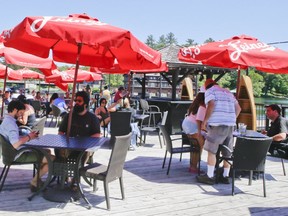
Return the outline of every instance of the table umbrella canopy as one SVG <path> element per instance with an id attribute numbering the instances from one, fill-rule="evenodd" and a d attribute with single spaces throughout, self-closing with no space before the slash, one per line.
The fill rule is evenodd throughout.
<path id="1" fill-rule="evenodd" d="M 43 58 L 26 53 L 10 47 L 5 47 L 2 40 L 2 42 L 0 42 L 0 57 L 4 57 L 7 64 L 11 64 L 21 66 L 33 68 L 40 68 L 45 69 L 48 71 L 57 68 L 55 64 L 52 59 L 47 58 Z"/>
<path id="2" fill-rule="evenodd" d="M 6 69 L 7 71 L 7 78 L 10 80 L 21 80 L 23 79 L 22 75 L 18 73 L 12 69 L 8 67 L 7 66 L 0 63 L 0 79 L 6 79 Z"/>
<path id="3" fill-rule="evenodd" d="M 45 77 L 44 75 L 38 72 L 31 70 L 27 68 L 25 68 L 21 69 L 15 70 L 15 72 L 22 76 L 23 79 L 44 79 Z"/>
<path id="4" fill-rule="evenodd" d="M 161 54 L 140 41 L 132 35 L 129 31 L 100 22 L 100 21 L 85 14 L 75 14 L 68 17 L 46 16 L 42 17 L 27 17 L 19 24 L 14 28 L 8 31 L 5 31 L 1 34 L 5 41 L 5 46 L 10 46 L 25 52 L 45 58 L 49 56 L 50 49 L 53 49 L 53 58 L 55 61 L 75 64 L 78 52 L 79 45 L 82 46 L 79 58 L 79 64 L 81 65 L 108 68 L 112 68 L 116 59 L 122 69 L 149 69 L 158 68 L 161 64 Z"/>
<path id="5" fill-rule="evenodd" d="M 198 63 L 211 66 L 229 68 L 247 69 L 249 67 L 254 67 L 258 70 L 265 72 L 280 73 L 288 73 L 288 52 L 287 52 L 275 47 L 259 41 L 259 40 L 250 36 L 244 35 L 236 36 L 229 39 L 193 46 L 186 48 L 181 48 L 178 54 L 179 60 L 187 62 Z"/>
<path id="6" fill-rule="evenodd" d="M 53 71 L 54 74 L 45 78 L 45 81 L 49 83 L 55 83 L 59 82 L 64 83 L 73 83 L 75 74 L 75 68 L 71 68 L 65 71 Z M 78 74 L 76 78 L 76 82 L 82 82 L 87 81 L 85 82 L 90 82 L 102 80 L 102 76 L 99 74 L 92 72 L 80 69 L 78 69 Z"/>
<path id="7" fill-rule="evenodd" d="M 168 72 L 168 67 L 166 62 L 161 62 L 161 66 L 155 69 L 151 69 L 133 70 L 124 70 L 118 65 L 120 64 L 114 64 L 112 68 L 104 68 L 90 67 L 90 71 L 93 72 L 107 74 L 128 74 L 129 72 L 138 73 L 147 73 Z"/>
<path id="8" fill-rule="evenodd" d="M 76 81 L 79 65 L 92 66 L 103 68 L 111 68 L 116 61 L 123 70 L 152 69 L 160 67 L 161 63 L 161 54 L 146 45 L 133 36 L 129 31 L 100 22 L 100 21 L 85 14 L 75 14 L 68 17 L 26 17 L 22 22 L 9 31 L 5 31 L 1 34 L 4 39 L 4 45 L 11 47 L 42 57 L 48 57 L 51 49 L 54 61 L 70 63 L 76 65 L 72 93 L 72 99 L 75 95 L 76 85 Z M 67 132 L 69 138 L 72 119 L 73 106 L 71 101 L 71 110 L 69 114 Z"/>

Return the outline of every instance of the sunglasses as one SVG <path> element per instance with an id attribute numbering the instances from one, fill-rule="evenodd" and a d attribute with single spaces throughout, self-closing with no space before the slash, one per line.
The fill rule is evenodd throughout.
<path id="1" fill-rule="evenodd" d="M 83 101 L 84 100 L 76 99 L 73 101 L 77 103 L 78 101 L 78 103 L 82 103 Z"/>

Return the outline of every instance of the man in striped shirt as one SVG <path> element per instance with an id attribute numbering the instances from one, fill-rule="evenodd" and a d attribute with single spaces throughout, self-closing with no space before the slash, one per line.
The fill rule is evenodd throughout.
<path id="1" fill-rule="evenodd" d="M 211 79 L 206 79 L 205 84 L 206 91 L 205 93 L 206 115 L 201 127 L 202 130 L 207 130 L 207 136 L 205 141 L 204 148 L 208 152 L 207 165 L 207 174 L 201 176 L 197 176 L 197 181 L 203 183 L 213 185 L 214 183 L 214 170 L 216 162 L 216 155 L 219 145 L 226 145 L 229 149 L 233 149 L 233 135 L 234 127 L 236 124 L 236 119 L 239 114 L 241 110 L 237 100 L 232 93 L 228 90 L 220 87 L 215 81 Z M 226 184 L 229 184 L 229 177 L 230 165 L 224 160 L 224 169 L 223 176 L 220 177 L 219 181 Z M 222 153 L 223 156 L 230 156 L 231 152 L 223 150 Z"/>

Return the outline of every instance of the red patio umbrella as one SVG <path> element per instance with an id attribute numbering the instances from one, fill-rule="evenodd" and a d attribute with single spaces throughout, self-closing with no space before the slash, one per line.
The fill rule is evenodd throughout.
<path id="1" fill-rule="evenodd" d="M 45 77 L 44 75 L 38 72 L 31 70 L 27 68 L 23 68 L 21 69 L 15 70 L 15 72 L 22 76 L 22 79 L 44 79 Z"/>
<path id="2" fill-rule="evenodd" d="M 45 69 L 47 74 L 51 74 L 51 70 L 55 68 L 56 68 L 56 66 L 52 59 L 44 59 L 40 57 L 29 54 L 10 47 L 5 47 L 3 43 L 4 41 L 2 37 L 0 37 L 0 57 L 4 57 L 7 64 L 12 64 L 21 66 L 34 68 Z M 6 71 L 3 76 L 4 82 L 4 86 L 3 88 L 5 91 L 6 87 L 6 82 L 7 78 L 9 79 L 18 80 L 22 80 L 23 78 L 22 74 L 12 71 L 6 65 Z M 2 101 L 2 107 L 1 116 L 3 116 L 4 103 Z"/>
<path id="3" fill-rule="evenodd" d="M 149 69 L 158 68 L 161 64 L 161 54 L 146 45 L 133 36 L 129 31 L 100 22 L 100 21 L 85 14 L 75 14 L 68 17 L 27 17 L 19 24 L 14 28 L 9 31 L 3 31 L 2 36 L 6 42 L 4 42 L 5 46 L 10 46 L 29 53 L 44 57 L 48 57 L 51 49 L 53 52 L 53 59 L 56 61 L 70 63 L 76 63 L 74 83 L 72 91 L 72 96 L 74 99 L 76 81 L 79 65 L 92 66 L 104 68 L 109 68 L 113 67 L 114 62 L 117 61 L 121 69 L 135 70 L 140 69 Z M 69 137 L 72 118 L 72 110 L 69 115 L 67 134 Z"/>
<path id="4" fill-rule="evenodd" d="M 55 74 L 46 77 L 45 80 L 46 82 L 51 83 L 59 82 L 64 83 L 73 83 L 74 81 L 75 72 L 75 68 L 71 68 L 65 71 L 56 71 L 52 72 Z M 76 78 L 76 82 L 85 82 L 83 81 L 89 82 L 102 80 L 102 76 L 99 74 L 92 72 L 80 69 L 78 69 L 78 75 Z"/>
<path id="5" fill-rule="evenodd" d="M 6 79 L 6 77 L 10 80 L 22 80 L 23 78 L 21 74 L 20 75 L 14 70 L 8 67 L 7 66 L 0 63 L 0 79 Z M 7 76 L 6 74 L 7 71 Z"/>
<path id="6" fill-rule="evenodd" d="M 235 36 L 229 39 L 193 46 L 186 48 L 181 48 L 178 54 L 179 60 L 189 62 L 202 64 L 216 67 L 233 68 L 238 69 L 237 90 L 236 95 L 238 98 L 238 88 L 240 80 L 240 69 L 246 69 L 249 67 L 254 67 L 259 71 L 275 73 L 288 73 L 288 52 L 287 52 L 275 47 L 259 41 L 259 40 L 253 37 L 245 35 L 241 35 L 239 36 Z"/>
<path id="7" fill-rule="evenodd" d="M 179 60 L 187 62 L 198 63 L 211 66 L 229 68 L 246 69 L 249 67 L 254 67 L 258 70 L 265 72 L 280 73 L 288 73 L 288 52 L 287 52 L 275 47 L 259 41 L 259 40 L 250 36 L 244 35 L 236 36 L 229 39 L 188 47 L 181 48 L 178 54 Z"/>
<path id="8" fill-rule="evenodd" d="M 140 41 L 136 38 L 129 31 L 103 23 L 96 19 L 84 14 L 80 15 L 75 14 L 68 17 L 26 17 L 23 21 L 10 31 L 4 31 L 2 35 L 6 41 L 4 46 L 10 46 L 29 53 L 45 58 L 49 56 L 50 49 L 53 49 L 53 58 L 55 61 L 75 64 L 77 57 L 80 65 L 108 68 L 112 68 L 116 59 L 121 69 L 149 69 L 158 68 L 161 63 L 161 54 Z"/>

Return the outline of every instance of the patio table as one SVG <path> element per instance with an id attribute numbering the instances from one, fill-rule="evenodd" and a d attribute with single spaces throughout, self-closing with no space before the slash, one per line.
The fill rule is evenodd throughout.
<path id="1" fill-rule="evenodd" d="M 259 132 L 252 130 L 246 130 L 245 136 L 244 134 L 242 137 L 238 131 L 234 131 L 233 134 L 235 137 L 241 137 L 256 138 L 267 138 L 267 135 L 265 135 Z"/>
<path id="2" fill-rule="evenodd" d="M 91 205 L 88 200 L 85 196 L 79 182 L 80 178 L 79 173 L 79 169 L 81 166 L 82 157 L 86 151 L 95 151 L 107 142 L 109 141 L 109 138 L 105 138 L 103 137 L 99 138 L 91 137 L 72 137 L 68 138 L 64 135 L 47 134 L 24 144 L 27 146 L 33 147 L 39 149 L 46 157 L 48 154 L 45 150 L 45 148 L 51 148 L 72 150 L 76 150 L 81 152 L 76 160 L 74 177 L 77 183 L 77 188 L 78 198 L 80 192 L 80 195 L 85 201 L 88 205 L 88 208 L 91 208 Z M 51 201 L 62 202 L 68 201 L 72 199 L 75 194 L 66 188 L 65 190 L 61 189 L 59 191 L 59 186 L 53 190 L 53 188 L 49 188 L 44 192 L 44 197 Z M 30 201 L 34 196 L 38 194 L 46 188 L 50 182 L 55 169 L 54 162 L 47 156 L 48 162 L 49 170 L 47 178 L 42 188 L 30 197 L 29 198 Z M 62 170 L 65 172 L 68 170 Z"/>

